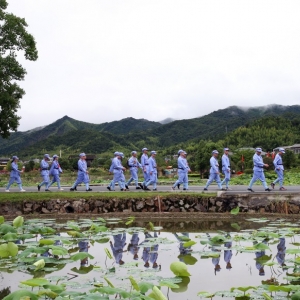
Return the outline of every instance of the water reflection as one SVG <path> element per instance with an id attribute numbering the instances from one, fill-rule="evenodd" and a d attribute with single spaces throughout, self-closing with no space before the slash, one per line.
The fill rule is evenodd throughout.
<path id="1" fill-rule="evenodd" d="M 154 246 L 148 246 L 147 244 L 149 242 L 154 238 L 157 238 L 158 236 L 157 232 L 154 232 L 153 237 L 150 233 L 146 232 L 145 233 L 145 239 L 140 245 L 144 247 L 143 248 L 143 251 L 142 258 L 144 262 L 144 266 L 145 268 L 149 268 L 150 267 L 150 263 L 152 263 L 152 268 L 156 269 L 157 268 L 158 268 L 157 260 L 158 256 L 158 249 L 159 245 L 157 244 L 152 245 Z M 147 246 L 143 246 L 145 243 Z"/>
<path id="2" fill-rule="evenodd" d="M 231 249 L 232 245 L 232 241 L 228 241 L 230 242 L 227 242 L 223 245 L 229 250 L 224 250 L 224 260 L 226 264 L 226 269 L 228 269 L 228 270 L 232 269 L 231 261 L 232 255 L 232 251 Z"/>
<path id="3" fill-rule="evenodd" d="M 110 246 L 113 253 L 113 255 L 117 264 L 122 265 L 125 263 L 122 259 L 123 257 L 123 253 L 127 251 L 128 250 L 124 250 L 124 248 L 126 244 L 126 232 L 114 235 L 113 234 L 113 238 L 114 244 L 111 240 L 110 242 Z"/>
<path id="4" fill-rule="evenodd" d="M 82 240 L 78 242 L 79 252 L 88 252 L 89 247 L 90 248 L 89 244 L 89 240 L 87 239 L 83 239 L 85 240 Z M 80 261 L 80 266 L 87 266 L 88 264 L 88 257 L 85 258 Z"/>
<path id="5" fill-rule="evenodd" d="M 149 226 L 130 228 L 120 228 L 123 224 L 113 225 L 111 230 L 103 232 L 96 232 L 91 235 L 88 227 L 80 226 L 81 232 L 88 238 L 69 236 L 66 229 L 61 229 L 61 233 L 51 236 L 41 236 L 41 239 L 52 239 L 55 246 L 64 246 L 68 251 L 68 255 L 61 255 L 57 257 L 51 256 L 51 248 L 43 253 L 39 252 L 28 254 L 28 262 L 24 260 L 24 264 L 31 265 L 36 260 L 29 258 L 41 256 L 50 257 L 45 259 L 47 269 L 39 272 L 39 277 L 64 276 L 72 271 L 80 275 L 71 278 L 72 289 L 96 278 L 106 286 L 106 282 L 101 279 L 106 275 L 115 287 L 130 289 L 129 275 L 133 277 L 137 282 L 149 282 L 157 285 L 166 278 L 175 278 L 169 267 L 172 262 L 179 261 L 185 263 L 192 276 L 180 278 L 182 282 L 176 282 L 180 288 L 171 288 L 170 295 L 170 300 L 196 299 L 198 291 L 205 290 L 212 292 L 229 289 L 233 286 L 240 286 L 261 285 L 263 276 L 280 281 L 282 272 L 277 272 L 276 268 L 285 270 L 286 262 L 286 257 L 292 257 L 285 251 L 292 239 L 283 237 L 266 239 L 260 242 L 266 235 L 257 236 L 258 242 L 253 242 L 253 237 L 258 231 L 234 232 L 234 227 L 227 228 L 227 232 L 221 230 L 213 232 L 204 230 L 205 231 L 189 232 L 184 224 L 192 225 L 194 231 L 199 222 L 181 222 L 179 227 L 184 229 L 181 233 L 178 227 L 171 228 L 174 224 L 167 230 L 155 231 L 149 231 Z M 86 258 L 72 262 L 68 262 L 70 256 L 79 252 L 85 252 L 91 254 L 95 259 Z M 26 244 L 33 243 L 28 247 L 43 247 L 35 238 L 30 241 L 17 240 L 16 244 L 21 245 L 20 249 L 24 249 Z M 8 281 L 17 278 L 13 290 L 17 289 L 17 284 L 20 280 L 20 271 L 10 275 L 5 274 L 6 286 Z M 109 244 L 114 258 L 110 262 L 110 266 L 106 266 L 106 255 Z M 259 243 L 268 244 L 271 250 L 260 250 Z M 279 265 L 269 266 L 265 265 L 266 261 L 271 261 L 273 252 L 273 262 L 277 261 Z M 55 264 L 60 260 L 66 260 L 67 264 L 64 270 L 58 270 L 65 264 Z M 240 251 L 239 247 L 248 247 L 247 251 Z M 4 261 L 0 265 L 2 271 L 6 267 Z M 32 269 L 31 275 L 37 276 L 37 272 Z M 162 287 L 162 291 L 165 295 L 168 288 Z M 214 244 L 217 234 L 221 238 Z M 221 227 L 225 227 L 225 222 L 218 223 Z M 88 290 L 91 288 L 84 286 L 82 289 Z M 80 276 L 89 272 L 89 276 Z M 257 250 L 251 247 L 257 245 Z M 293 243 L 297 242 L 293 236 Z M 51 268 L 57 270 L 52 273 Z M 188 242 L 194 242 L 194 246 Z M 205 244 L 204 240 L 210 242 Z M 46 248 L 45 244 L 42 249 Z"/>
<path id="6" fill-rule="evenodd" d="M 278 262 L 280 266 L 284 267 L 286 266 L 285 261 L 285 254 L 286 248 L 285 244 L 286 242 L 285 238 L 281 237 L 283 238 L 279 238 L 279 242 L 277 246 L 277 249 L 278 251 L 276 255 L 277 262 Z"/>
<path id="7" fill-rule="evenodd" d="M 263 266 L 264 260 L 260 258 L 262 258 L 266 255 L 265 250 L 263 250 L 255 252 L 256 268 L 259 272 L 260 277 L 265 275 L 264 264 Z M 267 244 L 267 241 L 265 240 L 262 241 L 263 244 Z M 254 242 L 254 245 L 259 244 L 256 242 Z"/>
<path id="8" fill-rule="evenodd" d="M 127 250 L 127 251 L 133 255 L 133 258 L 134 260 L 138 260 L 139 257 L 138 254 L 140 248 L 139 245 L 139 233 L 133 233 L 129 244 Z"/>

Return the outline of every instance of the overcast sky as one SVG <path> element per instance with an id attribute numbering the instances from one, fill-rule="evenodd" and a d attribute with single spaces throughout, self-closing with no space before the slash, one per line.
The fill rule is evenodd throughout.
<path id="1" fill-rule="evenodd" d="M 21 60 L 28 73 L 24 81 L 20 83 L 26 92 L 19 111 L 21 118 L 19 130 L 23 131 L 51 123 L 65 115 L 83 121 L 94 123 L 103 123 L 130 117 L 159 121 L 167 118 L 184 119 L 198 117 L 232 105 L 247 106 L 261 106 L 271 104 L 293 105 L 300 104 L 300 1 L 230 0 L 194 0 L 139 0 L 135 1 L 95 0 L 8 0 L 8 11 L 26 19 L 29 31 L 36 39 L 40 58 L 35 62 Z"/>

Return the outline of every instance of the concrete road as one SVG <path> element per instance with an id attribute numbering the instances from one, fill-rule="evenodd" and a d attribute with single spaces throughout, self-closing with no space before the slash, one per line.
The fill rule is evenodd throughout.
<path id="1" fill-rule="evenodd" d="M 285 186 L 287 189 L 287 191 L 279 191 L 279 187 L 277 186 L 270 192 L 265 192 L 262 185 L 254 185 L 253 190 L 258 193 L 271 193 L 273 192 L 285 194 L 286 193 L 300 193 L 300 186 Z M 157 185 L 157 192 L 169 192 L 171 191 L 175 193 L 182 192 L 204 192 L 203 190 L 204 186 L 189 185 L 189 191 L 182 191 L 182 185 L 180 190 L 176 189 L 174 192 L 171 188 L 171 185 Z M 224 192 L 227 194 L 250 193 L 252 192 L 247 191 L 247 185 L 234 185 L 230 186 L 230 190 Z M 106 186 L 102 185 L 91 185 L 93 192 L 108 192 Z M 216 185 L 211 185 L 205 193 L 214 192 L 220 191 Z M 129 188 L 131 192 L 147 193 L 147 191 L 140 190 L 136 190 L 135 186 L 130 186 Z M 23 187 L 28 192 L 38 192 L 37 187 Z M 78 192 L 82 192 L 86 193 L 85 186 L 82 185 L 77 187 Z M 18 187 L 14 185 L 10 188 L 10 192 L 19 192 Z M 70 186 L 61 186 L 64 190 L 59 192 L 70 192 Z M 57 192 L 58 191 L 56 186 L 53 186 L 49 189 L 53 192 Z M 44 193 L 46 188 L 42 187 L 40 193 Z M 119 186 L 115 186 L 115 191 L 120 191 Z M 1 188 L 0 192 L 3 193 L 5 192 L 5 188 Z M 152 186 L 148 186 L 152 190 Z"/>

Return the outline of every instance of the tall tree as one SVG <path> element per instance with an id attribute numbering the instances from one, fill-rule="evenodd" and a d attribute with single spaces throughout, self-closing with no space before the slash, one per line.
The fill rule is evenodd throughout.
<path id="1" fill-rule="evenodd" d="M 38 53 L 36 48 L 36 44 L 33 36 L 26 31 L 27 24 L 25 20 L 5 11 L 8 5 L 7 0 L 0 0 L 0 135 L 4 138 L 8 138 L 11 131 L 16 131 L 19 124 L 20 117 L 17 115 L 17 111 L 20 106 L 20 100 L 26 92 L 15 82 L 24 80 L 26 71 L 17 60 L 17 53 L 22 53 L 27 60 L 35 61 L 38 57 Z"/>

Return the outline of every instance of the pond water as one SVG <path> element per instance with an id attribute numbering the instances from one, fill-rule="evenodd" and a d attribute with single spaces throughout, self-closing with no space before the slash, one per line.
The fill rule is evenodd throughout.
<path id="1" fill-rule="evenodd" d="M 120 219 L 83 219 L 64 223 L 50 219 L 24 220 L 20 218 L 15 222 L 6 222 L 0 225 L 0 255 L 4 256 L 3 245 L 14 244 L 18 245 L 18 254 L 13 257 L 2 257 L 0 261 L 0 284 L 2 289 L 8 288 L 10 292 L 27 290 L 37 294 L 42 289 L 48 297 L 51 290 L 56 293 L 56 299 L 67 299 L 62 296 L 69 295 L 70 299 L 113 299 L 117 298 L 134 299 L 156 299 L 185 300 L 200 299 L 199 291 L 211 293 L 214 299 L 221 299 L 225 296 L 229 299 L 251 299 L 235 297 L 245 294 L 239 287 L 249 287 L 248 293 L 252 299 L 266 299 L 264 293 L 270 295 L 272 291 L 283 284 L 287 284 L 286 291 L 282 288 L 271 295 L 276 299 L 287 299 L 287 290 L 294 292 L 300 281 L 298 266 L 300 249 L 299 224 L 282 219 L 270 221 L 266 219 L 250 219 L 243 221 L 184 221 L 180 220 L 143 222 L 132 218 Z M 165 298 L 161 296 L 153 286 L 159 287 Z M 33 279 L 42 278 L 47 281 L 29 282 Z M 148 297 L 152 290 L 152 298 L 143 297 L 143 293 Z M 171 264 L 176 269 L 175 273 L 170 268 Z M 11 226 L 14 230 L 7 231 Z M 39 287 L 30 287 L 37 284 Z"/>

